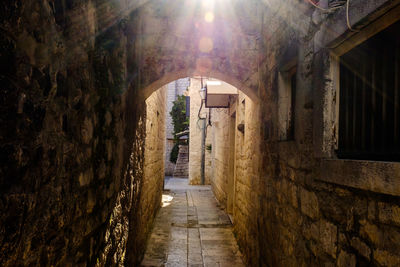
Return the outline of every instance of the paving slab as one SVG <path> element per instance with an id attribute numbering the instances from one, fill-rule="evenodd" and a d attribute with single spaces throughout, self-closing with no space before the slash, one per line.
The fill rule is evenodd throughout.
<path id="1" fill-rule="evenodd" d="M 140 266 L 191 266 L 195 267 L 216 266 L 227 266 L 231 267 L 236 266 L 240 267 L 244 266 L 242 254 L 240 252 L 236 241 L 232 232 L 232 225 L 227 214 L 220 208 L 211 190 L 211 186 L 194 186 L 188 185 L 188 179 L 180 179 L 170 178 L 166 184 L 163 199 L 162 207 L 158 213 L 155 220 L 152 233 L 148 242 L 146 252 L 143 260 Z"/>

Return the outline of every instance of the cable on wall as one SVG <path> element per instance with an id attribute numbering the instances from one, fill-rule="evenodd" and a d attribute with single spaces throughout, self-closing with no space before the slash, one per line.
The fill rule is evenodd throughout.
<path id="1" fill-rule="evenodd" d="M 329 12 L 336 10 L 342 7 L 344 5 L 341 5 L 326 9 L 327 8 L 323 8 L 318 5 L 312 0 L 307 0 L 307 2 L 314 6 L 316 8 L 322 11 Z M 359 30 L 357 30 L 353 29 L 350 22 L 349 13 L 349 8 L 350 0 L 346 0 L 346 21 L 348 29 L 353 32 L 359 32 Z"/>
<path id="2" fill-rule="evenodd" d="M 361 32 L 358 30 L 353 29 L 350 22 L 349 13 L 349 6 L 350 0 L 347 0 L 346 3 L 346 18 L 347 26 L 350 31 L 357 32 Z"/>

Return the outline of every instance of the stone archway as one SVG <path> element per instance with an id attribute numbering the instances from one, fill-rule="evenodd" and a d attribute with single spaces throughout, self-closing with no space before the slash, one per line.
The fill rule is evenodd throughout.
<path id="1" fill-rule="evenodd" d="M 188 77 L 192 77 L 196 76 L 200 77 L 217 79 L 225 82 L 237 88 L 247 95 L 253 101 L 258 102 L 257 92 L 253 89 L 249 87 L 244 83 L 240 81 L 228 74 L 220 73 L 216 71 L 211 70 L 207 72 L 202 72 L 190 69 L 181 72 L 171 73 L 167 74 L 160 79 L 152 83 L 148 86 L 143 89 L 143 93 L 145 98 L 149 96 L 155 91 L 167 84 L 178 79 Z"/>
<path id="2" fill-rule="evenodd" d="M 255 1 L 245 4 L 238 1 L 215 1 L 215 7 L 205 7 L 201 5 L 202 1 L 176 1 L 172 3 L 156 0 L 148 2 L 134 11 L 123 24 L 122 29 L 127 39 L 133 41 L 127 41 L 126 55 L 128 59 L 127 66 L 127 78 L 135 83 L 135 87 L 140 90 L 144 88 L 144 98 L 148 97 L 152 91 L 171 81 L 184 77 L 189 77 L 194 75 L 216 77 L 244 90 L 255 101 L 260 80 L 258 75 L 260 56 L 263 45 L 260 38 L 261 30 L 261 15 L 257 8 L 266 4 Z M 204 17 L 207 12 L 213 12 L 213 21 L 208 22 Z"/>

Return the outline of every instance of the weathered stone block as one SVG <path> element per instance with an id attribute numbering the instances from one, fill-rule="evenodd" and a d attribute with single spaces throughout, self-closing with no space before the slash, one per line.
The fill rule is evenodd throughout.
<path id="1" fill-rule="evenodd" d="M 399 255 L 395 255 L 383 250 L 377 249 L 375 249 L 373 254 L 374 258 L 375 261 L 382 266 L 392 267 L 396 267 L 400 266 L 400 257 Z"/>
<path id="2" fill-rule="evenodd" d="M 293 207 L 288 206 L 282 210 L 282 219 L 284 223 L 285 224 L 289 226 L 294 227 L 298 226 L 302 224 L 302 220 L 300 215 L 299 217 L 299 215 Z"/>
<path id="3" fill-rule="evenodd" d="M 338 257 L 337 262 L 337 266 L 340 267 L 355 267 L 356 265 L 356 259 L 355 255 L 351 254 L 352 253 L 348 253 L 345 251 L 341 250 Z"/>
<path id="4" fill-rule="evenodd" d="M 368 222 L 364 220 L 365 221 L 360 221 L 361 227 L 360 226 L 360 231 L 361 237 L 368 239 L 376 245 L 382 244 L 383 234 L 377 226 Z"/>
<path id="5" fill-rule="evenodd" d="M 337 227 L 333 224 L 327 221 L 321 219 L 320 224 L 320 238 L 321 246 L 325 252 L 334 258 L 336 258 L 337 242 Z"/>
<path id="6" fill-rule="evenodd" d="M 316 257 L 321 254 L 321 248 L 316 242 L 311 240 L 309 243 L 309 247 L 310 249 L 312 254 Z"/>
<path id="7" fill-rule="evenodd" d="M 384 222 L 382 223 L 394 224 L 398 226 L 400 226 L 400 206 L 387 203 L 383 202 L 379 202 L 378 205 L 378 215 L 379 221 Z"/>
<path id="8" fill-rule="evenodd" d="M 294 184 L 290 183 L 289 185 L 289 189 L 288 192 L 291 205 L 295 208 L 299 207 L 298 206 L 297 190 L 297 186 Z"/>
<path id="9" fill-rule="evenodd" d="M 82 173 L 80 173 L 79 178 L 79 182 L 80 186 L 85 186 L 89 184 L 93 179 L 93 171 L 91 168 Z"/>
<path id="10" fill-rule="evenodd" d="M 87 205 L 86 209 L 87 213 L 91 213 L 92 212 L 94 207 L 96 204 L 96 196 L 94 191 L 93 190 L 89 190 L 87 200 Z"/>
<path id="11" fill-rule="evenodd" d="M 376 218 L 376 210 L 377 212 L 376 206 L 376 202 L 372 201 L 369 201 L 368 204 L 368 218 L 370 221 L 374 221 Z"/>
<path id="12" fill-rule="evenodd" d="M 82 139 L 83 143 L 87 144 L 91 141 L 93 134 L 93 125 L 92 120 L 87 117 L 86 117 L 83 122 L 82 128 L 81 131 Z"/>
<path id="13" fill-rule="evenodd" d="M 319 222 L 315 222 L 311 224 L 310 231 L 310 237 L 314 239 L 315 240 L 319 240 L 320 236 L 320 227 Z"/>
<path id="14" fill-rule="evenodd" d="M 315 219 L 319 217 L 319 208 L 318 199 L 315 193 L 301 188 L 300 195 L 301 209 L 302 213 L 303 213 L 312 218 Z"/>
<path id="15" fill-rule="evenodd" d="M 357 237 L 353 237 L 351 240 L 351 246 L 357 250 L 360 254 L 369 260 L 370 258 L 371 253 L 371 249 L 369 248 L 367 244 L 366 244 Z"/>

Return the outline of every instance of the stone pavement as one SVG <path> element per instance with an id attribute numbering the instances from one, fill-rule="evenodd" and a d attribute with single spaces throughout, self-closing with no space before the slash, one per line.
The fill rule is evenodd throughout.
<path id="1" fill-rule="evenodd" d="M 231 266 L 243 266 L 242 257 L 232 232 L 232 226 L 228 216 L 223 210 L 219 208 L 211 190 L 209 186 L 190 186 L 187 179 L 181 179 L 171 178 L 165 186 L 166 190 L 163 195 L 163 201 L 162 206 L 155 220 L 154 227 L 141 266 Z"/>

